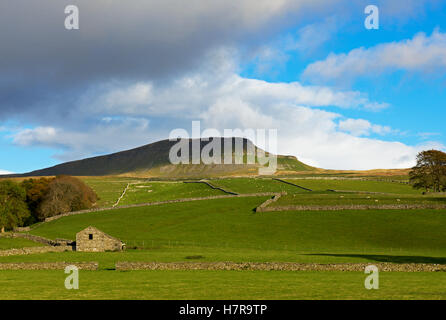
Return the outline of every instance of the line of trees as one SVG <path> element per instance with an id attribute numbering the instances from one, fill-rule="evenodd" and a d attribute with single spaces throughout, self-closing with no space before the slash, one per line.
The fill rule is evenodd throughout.
<path id="1" fill-rule="evenodd" d="M 6 229 L 10 230 L 18 226 L 29 225 L 43 220 L 48 217 L 68 212 L 91 208 L 97 202 L 98 198 L 95 192 L 79 179 L 69 176 L 58 176 L 54 178 L 48 178 L 28 179 L 19 183 L 9 180 L 0 181 L 0 228 L 3 233 Z"/>
<path id="2" fill-rule="evenodd" d="M 436 150 L 421 151 L 417 156 L 417 162 L 416 166 L 412 168 L 411 172 L 409 173 L 410 181 L 414 188 L 419 189 L 425 189 L 426 192 L 442 192 L 446 191 L 446 153 Z"/>

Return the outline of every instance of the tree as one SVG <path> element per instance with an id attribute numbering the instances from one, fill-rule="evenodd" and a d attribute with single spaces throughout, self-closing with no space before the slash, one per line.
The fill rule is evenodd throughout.
<path id="1" fill-rule="evenodd" d="M 48 189 L 38 209 L 40 219 L 68 212 L 91 208 L 96 203 L 97 199 L 96 193 L 79 179 L 69 176 L 58 176 L 48 184 Z"/>
<path id="2" fill-rule="evenodd" d="M 41 178 L 37 179 L 30 179 L 24 180 L 20 185 L 25 189 L 26 193 L 26 202 L 31 214 L 30 219 L 26 222 L 29 224 L 36 223 L 39 219 L 39 209 L 42 202 L 45 196 L 48 192 L 50 182 L 55 178 Z"/>
<path id="3" fill-rule="evenodd" d="M 1 232 L 3 232 L 7 229 L 12 229 L 15 227 L 24 225 L 23 223 L 30 215 L 26 202 L 26 192 L 21 186 L 14 182 L 9 180 L 0 181 L 0 224 Z"/>
<path id="4" fill-rule="evenodd" d="M 409 174 L 410 178 L 410 181 L 415 189 L 424 189 L 427 191 L 431 190 L 434 192 L 446 191 L 446 153 L 436 150 L 421 151 L 417 156 L 417 163 L 416 165 Z"/>

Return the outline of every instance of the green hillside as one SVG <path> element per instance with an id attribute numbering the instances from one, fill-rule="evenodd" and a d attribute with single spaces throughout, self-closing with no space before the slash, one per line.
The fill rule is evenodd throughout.
<path id="1" fill-rule="evenodd" d="M 422 195 L 413 191 L 408 185 L 396 182 L 373 180 L 289 179 L 285 180 L 316 190 L 310 191 L 270 178 L 225 178 L 207 179 L 212 185 L 242 194 L 235 197 L 202 183 L 185 183 L 181 181 L 154 181 L 143 179 L 108 177 L 83 177 L 84 181 L 95 189 L 100 198 L 98 206 L 106 206 L 115 202 L 126 191 L 119 205 L 218 195 L 230 197 L 124 208 L 72 215 L 35 225 L 29 233 L 51 239 L 61 238 L 74 240 L 77 232 L 89 226 L 93 226 L 126 242 L 126 250 L 122 252 L 82 252 L 72 251 L 22 255 L 0 256 L 0 263 L 35 262 L 63 262 L 72 263 L 98 261 L 99 271 L 82 271 L 82 291 L 70 293 L 62 286 L 54 286 L 54 282 L 63 283 L 63 273 L 58 270 L 0 271 L 1 298 L 111 299 L 331 299 L 443 299 L 446 281 L 443 272 L 380 272 L 380 290 L 374 291 L 364 290 L 364 272 L 312 271 L 221 271 L 202 270 L 114 271 L 116 262 L 269 262 L 273 263 L 292 262 L 311 264 L 364 263 L 379 263 L 384 262 L 446 265 L 446 210 L 419 209 L 415 210 L 393 210 L 289 211 L 255 212 L 255 208 L 272 196 L 242 196 L 247 193 L 272 192 L 287 192 L 269 206 L 306 205 L 332 206 L 342 204 L 445 204 L 443 195 Z M 4 240 L 0 245 L 5 249 L 27 244 Z M 344 190 L 340 192 L 326 191 L 327 187 Z M 30 289 L 29 280 L 34 284 Z"/>
<path id="2" fill-rule="evenodd" d="M 298 254 L 353 255 L 372 255 L 377 253 L 389 255 L 401 254 L 416 257 L 421 255 L 446 256 L 446 239 L 443 234 L 446 229 L 446 213 L 433 210 L 381 210 L 329 212 L 325 211 L 309 212 L 295 212 L 253 213 L 252 209 L 266 199 L 266 197 L 210 200 L 117 210 L 71 216 L 40 225 L 31 233 L 53 239 L 58 238 L 74 239 L 76 232 L 90 225 L 94 226 L 130 244 L 142 245 L 143 241 L 148 246 L 167 246 L 171 245 L 196 248 L 196 254 L 206 255 L 206 251 L 222 251 L 227 259 L 240 258 L 237 253 L 228 256 L 227 248 L 242 250 L 258 250 L 258 259 L 262 260 L 262 251 L 274 251 L 279 255 L 283 253 L 289 256 L 289 249 L 295 252 L 294 260 L 299 260 Z M 185 259 L 182 253 L 177 259 Z"/>
<path id="3" fill-rule="evenodd" d="M 174 141 L 164 140 L 133 149 L 102 156 L 94 157 L 60 164 L 52 167 L 34 171 L 19 175 L 10 175 L 14 177 L 66 175 L 81 176 L 94 176 L 121 175 L 145 177 L 159 177 L 182 178 L 186 177 L 203 178 L 219 176 L 242 175 L 257 175 L 259 164 L 247 164 L 247 155 L 253 149 L 255 153 L 257 149 L 249 140 L 242 138 L 222 138 L 220 142 L 221 144 L 222 160 L 225 146 L 228 142 L 232 147 L 233 155 L 237 144 L 243 145 L 243 164 L 235 164 L 235 159 L 233 164 L 214 164 L 210 165 L 202 164 L 192 164 L 192 152 L 189 152 L 189 164 L 172 165 L 169 159 L 169 155 L 171 148 L 178 142 Z M 288 171 L 310 171 L 315 169 L 302 163 L 294 157 L 288 156 L 278 156 L 278 169 Z M 210 141 L 199 140 L 199 147 L 200 153 Z M 189 150 L 192 150 L 193 140 L 188 138 Z"/>

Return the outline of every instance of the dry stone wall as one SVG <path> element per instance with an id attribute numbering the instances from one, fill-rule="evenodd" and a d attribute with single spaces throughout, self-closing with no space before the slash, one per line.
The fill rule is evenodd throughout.
<path id="1" fill-rule="evenodd" d="M 228 194 L 234 195 L 238 195 L 238 193 L 232 191 L 227 189 L 225 189 L 221 187 L 215 186 L 208 181 L 206 180 L 201 180 L 199 181 L 184 181 L 184 183 L 203 183 L 207 185 L 211 188 L 217 190 L 219 190 Z"/>
<path id="2" fill-rule="evenodd" d="M 272 203 L 277 201 L 283 195 L 287 195 L 287 193 L 286 192 L 282 192 L 274 195 L 273 198 L 267 200 L 260 205 L 255 209 L 256 212 L 260 212 L 265 211 L 266 207 L 270 205 Z"/>
<path id="3" fill-rule="evenodd" d="M 289 263 L 277 263 L 273 262 L 263 263 L 256 263 L 248 262 L 244 263 L 222 262 L 185 262 L 171 263 L 149 262 L 116 262 L 116 270 L 126 271 L 129 270 L 227 270 L 244 271 L 242 270 L 263 271 L 358 271 L 363 272 L 366 267 L 372 264 L 378 267 L 379 271 L 390 272 L 431 272 L 446 271 L 446 265 L 430 264 L 406 264 L 384 263 L 356 263 L 334 264 L 311 264 Z"/>
<path id="4" fill-rule="evenodd" d="M 98 262 L 69 262 L 71 263 L 63 262 L 35 262 L 33 263 L 0 263 L 0 270 L 64 270 L 66 266 L 72 265 L 76 266 L 80 270 L 98 270 Z"/>
<path id="5" fill-rule="evenodd" d="M 42 247 L 28 247 L 17 249 L 0 250 L 0 256 L 26 255 L 31 254 L 43 253 L 52 252 L 57 252 L 72 251 L 74 247 L 70 246 L 44 246 Z"/>
<path id="6" fill-rule="evenodd" d="M 420 209 L 446 209 L 446 205 L 424 204 L 385 204 L 383 205 L 338 205 L 334 206 L 302 205 L 276 206 L 272 207 L 265 207 L 258 210 L 261 212 L 286 211 L 328 211 L 351 210 L 397 210 Z"/>
<path id="7" fill-rule="evenodd" d="M 274 180 L 287 184 L 294 186 L 307 191 L 313 191 L 313 190 L 296 184 L 291 182 L 287 181 L 277 178 L 273 178 L 273 180 Z"/>

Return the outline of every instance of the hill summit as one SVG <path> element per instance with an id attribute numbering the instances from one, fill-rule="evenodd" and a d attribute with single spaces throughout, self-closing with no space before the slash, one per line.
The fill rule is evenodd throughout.
<path id="1" fill-rule="evenodd" d="M 238 175 L 256 175 L 260 164 L 246 164 L 247 154 L 253 149 L 257 151 L 258 148 L 249 140 L 244 138 L 221 138 L 221 149 L 223 154 L 225 144 L 232 144 L 232 150 L 235 150 L 236 143 L 243 144 L 243 164 L 199 164 L 171 164 L 169 157 L 170 150 L 178 141 L 163 140 L 136 148 L 107 155 L 93 157 L 80 160 L 67 162 L 51 167 L 13 176 L 51 176 L 58 175 L 91 176 L 120 175 L 144 177 L 208 177 Z M 315 169 L 302 163 L 292 156 L 277 156 L 277 160 L 278 170 L 293 171 L 307 171 Z M 199 142 L 200 149 L 200 153 L 207 144 L 215 138 L 208 139 L 195 139 L 195 143 Z M 189 146 L 192 147 L 194 139 L 184 139 L 188 140 Z M 191 153 L 188 158 L 192 157 Z"/>

